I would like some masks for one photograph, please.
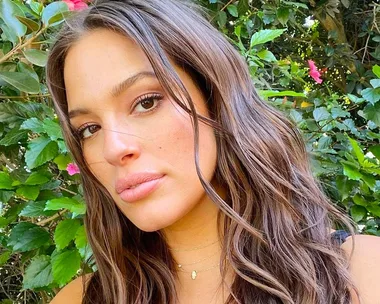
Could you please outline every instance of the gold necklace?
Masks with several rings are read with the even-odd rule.
[[[192,280],[195,280],[198,274],[198,273],[207,271],[215,268],[219,266],[221,264],[219,263],[217,264],[212,266],[208,268],[199,270],[186,271],[184,270],[178,265],[180,269],[181,272],[190,273],[191,273],[191,276]]]
[[[218,240],[210,244],[200,246],[188,249],[180,249],[176,248],[178,249],[173,248],[170,250],[174,251],[179,252],[183,251],[181,252],[191,251],[199,249],[202,249],[210,246],[220,241]]]
[[[176,265],[180,268],[183,266],[187,266],[196,264],[206,260],[213,256],[217,254],[219,252],[215,252],[211,255],[207,256],[207,257],[197,261],[191,263],[185,264],[178,264]]]

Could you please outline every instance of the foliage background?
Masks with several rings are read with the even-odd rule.
[[[315,176],[320,180],[332,203],[338,205],[356,221],[362,233],[380,236],[380,146],[379,142],[380,112],[380,5],[378,1],[354,0],[297,0],[293,1],[275,0],[241,0],[237,1],[197,0],[209,11],[210,19],[238,49],[249,65],[252,78],[264,99],[286,113],[303,132],[311,158]],[[0,284],[0,303],[48,303],[58,290],[79,274],[95,270],[82,221],[86,207],[83,201],[79,174],[69,175],[66,169],[71,160],[63,141],[57,118],[53,111],[45,83],[44,68],[49,47],[64,19],[87,4],[79,0],[68,0],[64,2],[8,0],[0,0]],[[314,61],[323,81],[318,84],[310,74],[308,60]]]

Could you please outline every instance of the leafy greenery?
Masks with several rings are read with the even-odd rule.
[[[211,13],[211,20],[246,59],[253,80],[262,97],[288,115],[302,131],[312,160],[313,172],[320,180],[331,201],[353,217],[364,234],[380,235],[380,134],[380,37],[378,20],[380,5],[363,0],[293,1],[276,0],[256,1],[197,0]],[[69,176],[66,166],[71,162],[46,88],[44,70],[49,45],[63,20],[71,14],[66,3],[45,1],[0,0],[0,9],[0,247],[0,298],[16,303],[47,303],[59,289],[79,274],[95,270],[82,220],[86,207],[83,201],[78,175]],[[317,83],[308,66],[308,60],[313,60],[322,83]]]

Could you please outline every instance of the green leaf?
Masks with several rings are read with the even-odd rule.
[[[42,121],[38,120],[38,119],[34,117],[32,118],[31,118],[22,123],[22,124],[20,127],[20,129],[25,129],[33,131],[35,133],[39,133],[37,134],[44,133],[45,133],[45,129],[43,125]]]
[[[72,160],[70,156],[69,155],[61,154],[60,154],[52,161],[57,164],[59,170],[66,170],[67,166]]]
[[[44,229],[34,224],[26,222],[21,222],[14,227],[11,232],[9,239],[8,245],[12,246],[14,251],[18,251],[23,252],[35,249],[40,247],[46,244],[50,244],[50,236],[48,232]]]
[[[19,215],[21,216],[28,217],[35,217],[46,216],[50,216],[56,213],[55,211],[45,211],[46,202],[44,201],[35,201],[31,202],[27,205],[25,207],[20,213]]]
[[[23,289],[33,289],[42,287],[50,285],[53,281],[52,266],[50,261],[50,257],[45,255],[39,255],[41,256],[34,257],[29,265],[26,269],[23,281]]]
[[[257,55],[259,58],[268,62],[276,62],[277,60],[275,56],[274,57],[273,53],[265,49],[262,50],[257,53]]]
[[[260,90],[258,94],[264,98],[273,97],[282,97],[286,96],[297,97],[305,97],[305,94],[303,93],[299,93],[292,91],[281,91],[281,92],[269,90]]]
[[[343,166],[343,171],[344,175],[353,180],[360,180],[362,176],[362,174],[356,169],[352,167],[345,164]]]
[[[342,175],[338,175],[336,178],[336,185],[342,198],[342,202],[344,200],[351,195],[351,191],[354,189],[355,183],[354,181],[348,179],[346,176]]]
[[[40,185],[46,183],[50,180],[48,177],[43,174],[39,172],[32,172],[32,173],[27,179],[25,182],[25,185]]]
[[[300,7],[305,9],[308,10],[309,10],[309,8],[306,4],[297,2],[287,1],[282,1],[283,4],[290,5],[294,6],[298,8]]]
[[[8,191],[0,190],[0,202],[2,202],[4,204],[8,203],[9,200],[13,197],[15,193],[12,191]]]
[[[92,250],[88,242],[87,237],[85,230],[85,228],[83,225],[79,227],[75,237],[75,244],[81,256],[85,261],[89,261],[90,259],[93,254]]]
[[[54,210],[67,209],[74,213],[79,214],[84,214],[86,210],[86,205],[72,198],[64,197],[59,197],[61,198],[54,199],[47,201],[46,205],[45,210]]]
[[[353,198],[352,198],[356,206],[357,205],[366,207],[368,204],[366,200],[365,200],[363,196],[357,193],[357,194],[354,195]]]
[[[217,14],[217,21],[220,28],[224,28],[226,25],[227,19],[227,15],[225,11],[219,11]]]
[[[303,120],[302,114],[296,110],[292,109],[290,111],[290,116],[293,121],[297,124],[301,123]]]
[[[277,17],[280,22],[284,27],[289,20],[290,12],[289,8],[285,7],[281,7],[277,9]]]
[[[380,79],[374,79],[370,80],[370,83],[375,89],[380,87]]]
[[[63,286],[71,280],[80,268],[80,262],[81,260],[80,255],[76,248],[58,253],[52,258],[52,264],[54,281],[61,287]]]
[[[67,4],[62,1],[63,2],[59,1],[57,2],[53,2],[46,6],[43,11],[42,16],[42,22],[46,25],[53,26],[57,25],[64,20],[65,15],[63,14],[69,10]]]
[[[39,82],[39,78],[37,74],[32,67],[23,62],[19,61],[17,64],[17,68],[19,72],[26,74],[27,74],[33,78],[37,81]]]
[[[35,65],[42,67],[45,67],[46,65],[48,56],[46,51],[43,51],[35,49],[28,49],[23,52],[23,53],[27,60]]]
[[[63,139],[63,137],[60,126],[58,123],[52,120],[44,120],[43,125],[43,127],[45,131],[52,140]]]
[[[368,205],[367,210],[370,212],[374,215],[378,217],[380,217],[380,206],[378,205],[372,205],[374,206],[369,206]]]
[[[7,173],[3,172],[0,171],[0,189],[10,190],[14,188],[12,185],[13,181],[11,177]]]
[[[28,149],[25,154],[25,160],[27,165],[29,169],[35,168],[41,165],[54,158],[58,153],[58,148],[57,143],[52,141],[48,138],[41,136],[41,137],[31,140],[28,145]]]
[[[25,15],[21,9],[12,1],[8,0],[1,0],[0,3],[0,17],[5,23],[13,33],[14,33],[20,38],[24,36],[27,30],[27,27],[18,20],[16,16],[20,16],[25,17]]]
[[[3,23],[2,25],[0,22],[0,27],[2,31],[2,35],[1,36],[2,40],[9,42],[10,42],[14,45],[16,45],[18,43],[19,39],[17,35],[5,24]],[[1,83],[0,81],[1,85],[4,85]]]
[[[238,13],[237,6],[233,5],[228,5],[227,8],[228,12],[234,17],[238,17]]]
[[[251,37],[250,46],[251,47],[271,41],[280,36],[281,36],[286,29],[278,29],[274,30],[264,29],[266,30],[261,30],[257,32]]]
[[[377,76],[375,77],[380,78],[380,66],[378,65],[374,65],[372,69],[372,72]]]
[[[8,72],[2,71],[4,72],[0,72],[0,79],[6,82],[14,87],[19,90],[26,93],[35,94],[39,93],[40,89],[40,85],[38,81],[32,77],[27,74],[19,72]]]
[[[358,114],[363,117],[374,122],[376,125],[380,127],[380,103],[376,103],[375,105],[369,104],[367,104],[363,110],[364,111],[358,111]]]
[[[377,89],[371,88],[366,88],[368,89],[364,89],[361,93],[364,99],[371,103],[371,104],[375,104],[376,102],[380,100],[380,88],[375,88]]]
[[[28,30],[27,34],[38,31],[40,29],[40,25],[36,22],[28,18],[27,18],[20,16],[16,16],[17,19],[26,26]]]
[[[355,222],[359,222],[361,220],[367,215],[367,211],[365,207],[356,205],[355,205],[351,207],[350,211],[351,215]]]
[[[30,6],[33,12],[34,12],[38,15],[41,15],[41,13],[44,7],[42,3],[40,3],[37,1],[30,0],[29,3]]]
[[[0,141],[0,145],[7,146],[17,144],[22,140],[26,139],[28,134],[28,132],[24,130],[20,130],[17,128],[13,129],[11,129]]]
[[[78,227],[75,237],[75,242],[76,246],[78,249],[85,248],[88,242],[87,239],[87,237],[84,225],[80,225],[82,226]]]
[[[6,251],[1,254],[0,255],[0,267],[4,265],[9,259],[12,253],[11,251]]]
[[[330,118],[330,114],[325,107],[320,107],[318,108],[317,108],[313,111],[313,115],[314,119],[318,122],[324,120],[326,120]]]
[[[376,180],[372,175],[368,174],[363,174],[362,179],[367,185],[371,190],[375,191],[376,185]]]
[[[360,164],[363,164],[364,160],[364,154],[361,148],[360,148],[358,143],[353,139],[349,137],[348,138],[349,140],[353,149],[353,151],[356,156],[356,157]]]
[[[360,98],[352,94],[347,94],[347,97],[353,102],[357,104],[361,103],[366,100],[364,98]]]
[[[350,115],[350,113],[344,110],[340,107],[333,107],[331,110],[331,114],[332,118],[337,119],[335,118],[342,117],[349,117]]]
[[[38,197],[40,190],[41,189],[37,186],[21,186],[16,190],[16,194],[30,200],[34,200]]]
[[[65,248],[69,245],[70,241],[74,240],[76,234],[78,229],[81,224],[79,220],[75,219],[68,219],[60,222],[55,229],[54,238],[56,246],[59,251]]]
[[[374,145],[370,147],[369,146],[369,150],[379,161],[380,159],[380,145]]]
[[[39,103],[30,102],[24,103],[26,102],[0,102],[0,122],[7,123],[11,127],[19,123],[24,121],[29,118],[34,117],[35,119],[40,118],[42,119],[45,115],[53,115],[52,109],[44,105]]]
[[[249,0],[239,0],[237,6],[238,14],[240,15],[244,15],[249,9]]]

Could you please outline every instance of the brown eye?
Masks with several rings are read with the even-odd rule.
[[[145,100],[144,99],[141,103],[141,106],[145,109],[147,110],[153,107],[154,105],[154,98],[150,98]]]
[[[86,124],[78,130],[79,137],[82,139],[85,139],[90,137],[100,129],[100,126],[94,124],[90,125]]]
[[[141,114],[145,113],[150,112],[158,108],[163,97],[161,94],[151,94],[149,95],[145,95],[140,98],[136,103],[136,106],[134,107],[134,111]]]

